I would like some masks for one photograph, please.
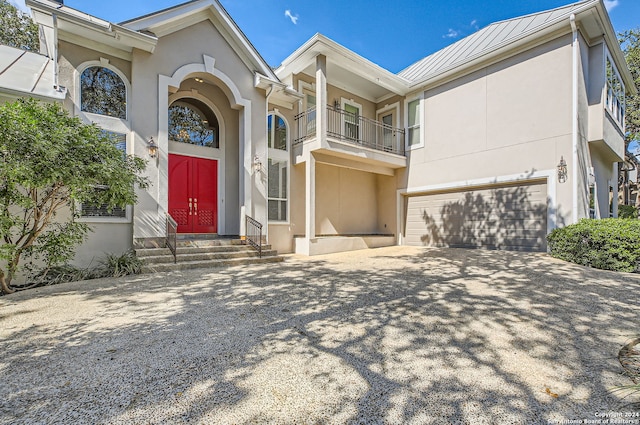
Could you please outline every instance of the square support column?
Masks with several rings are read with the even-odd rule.
[[[315,164],[316,160],[312,153],[309,152],[305,164],[305,238],[308,245],[311,239],[316,237],[315,230],[315,185]]]
[[[316,135],[321,145],[326,144],[327,128],[327,87],[326,56],[322,55],[317,55],[316,58]]]

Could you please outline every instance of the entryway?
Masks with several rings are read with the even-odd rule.
[[[216,160],[173,154],[169,154],[169,189],[168,206],[169,212],[178,224],[177,233],[217,233],[218,229],[217,193],[218,179],[218,161]]]

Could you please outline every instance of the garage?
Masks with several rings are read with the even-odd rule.
[[[465,190],[433,192],[406,196],[404,200],[406,216],[404,244],[420,246],[459,247],[528,251],[546,251],[547,215],[547,181],[535,181],[509,185],[494,185]]]

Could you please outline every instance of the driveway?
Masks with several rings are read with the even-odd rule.
[[[638,407],[608,391],[611,387],[630,383],[616,358],[621,347],[640,333],[640,276],[587,269],[550,258],[545,254],[401,247],[379,249],[309,258],[290,256],[281,264],[157,274],[66,284],[0,297],[0,423],[199,423],[222,424],[265,423],[542,423],[558,423],[562,420],[598,420],[607,415],[636,414]]]

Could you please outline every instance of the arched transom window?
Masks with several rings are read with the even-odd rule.
[[[126,119],[126,102],[127,96],[125,83],[115,72],[108,68],[97,66],[92,66],[83,71],[80,78],[81,106],[81,110],[85,112],[103,115],[122,119]]]
[[[219,124],[216,116],[211,109],[202,102],[195,99],[181,99],[172,104],[169,108],[169,139],[176,142],[186,143],[201,146],[215,148],[219,148]]]

